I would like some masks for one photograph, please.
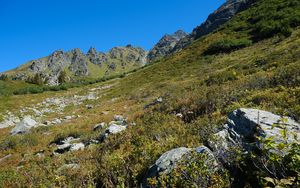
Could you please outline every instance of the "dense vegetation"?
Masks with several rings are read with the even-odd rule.
[[[75,187],[101,186],[108,187],[138,187],[142,181],[148,169],[162,153],[177,147],[197,147],[208,141],[208,137],[219,129],[226,120],[227,114],[238,107],[250,107],[264,109],[278,114],[290,116],[300,121],[300,37],[299,18],[300,3],[296,0],[260,0],[249,9],[241,13],[217,31],[200,39],[181,52],[135,72],[119,80],[112,80],[108,83],[117,84],[99,100],[100,106],[89,112],[84,106],[77,112],[84,116],[82,120],[61,126],[40,128],[35,130],[29,135],[7,136],[5,131],[1,133],[0,154],[15,154],[12,160],[1,167],[0,176],[0,185],[7,186],[37,186],[62,187],[66,186]],[[225,170],[209,174],[206,168],[197,168],[203,164],[202,159],[191,160],[188,164],[179,165],[172,175],[159,178],[160,183],[184,187],[193,185],[200,173],[205,177],[201,185],[215,187],[226,187],[230,184],[243,182],[245,187],[250,187],[254,184],[258,187],[292,186],[299,187],[299,144],[287,145],[275,145],[272,140],[264,140],[270,145],[259,153],[250,153],[246,155],[236,154],[233,161],[243,165],[237,166],[237,174],[230,174]],[[93,126],[101,121],[108,121],[113,114],[104,115],[102,111],[110,111],[116,114],[123,114],[136,123],[136,126],[130,126],[123,134],[110,136],[105,142],[87,150],[68,154],[57,157],[53,157],[49,148],[49,143],[61,139],[67,135],[75,135],[83,139],[94,138],[100,135],[101,131],[91,133]],[[284,159],[268,151],[277,148],[292,147],[291,151]],[[80,168],[68,171],[58,171],[59,167],[63,164],[74,162],[80,163]],[[1,102],[17,101],[21,97],[26,97],[24,103],[31,100],[30,96],[14,96],[10,98],[0,98]],[[163,97],[162,103],[147,109],[142,108],[158,97]],[[69,90],[72,93],[85,91],[107,82]],[[26,154],[35,152],[46,149],[44,158],[37,158]],[[182,181],[180,171],[186,171],[190,181]],[[217,46],[218,52],[208,54],[204,53],[213,46]],[[263,168],[266,160],[272,167],[273,171]],[[47,92],[33,97],[48,98]],[[176,113],[183,113],[182,120],[175,116]],[[157,179],[152,179],[150,183],[157,186]],[[220,42],[225,38],[235,40]],[[14,169],[18,165],[23,168]],[[248,40],[253,40],[252,45]],[[67,113],[76,109],[72,108]]]

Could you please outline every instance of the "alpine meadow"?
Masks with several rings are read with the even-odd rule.
[[[189,34],[180,29],[172,34],[166,34],[148,51],[140,47],[131,45],[115,47],[104,53],[92,47],[85,53],[77,47],[69,51],[57,50],[44,57],[23,64],[14,69],[0,73],[0,187],[103,187],[108,188],[139,187],[146,188],[173,187],[218,188],[300,187],[300,0],[227,0],[202,23]]]

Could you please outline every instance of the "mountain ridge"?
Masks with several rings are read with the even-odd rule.
[[[139,47],[134,47],[130,45],[123,47],[114,47],[106,53],[98,52],[95,48],[91,47],[85,55],[78,47],[68,51],[56,50],[48,56],[34,60],[32,60],[24,64],[17,68],[3,73],[11,77],[15,80],[26,80],[32,78],[35,74],[39,74],[45,83],[51,85],[59,85],[58,78],[62,71],[66,71],[70,81],[76,77],[85,77],[100,78],[100,77],[118,74],[138,68],[146,64],[147,51],[146,51]]]

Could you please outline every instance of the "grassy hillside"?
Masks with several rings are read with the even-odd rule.
[[[267,110],[278,114],[290,116],[299,121],[300,115],[300,32],[299,24],[300,16],[300,3],[296,0],[261,0],[247,10],[234,17],[230,22],[218,30],[196,41],[186,49],[174,55],[145,68],[129,74],[123,78],[63,91],[21,96],[0,96],[0,109],[2,114],[6,110],[15,110],[23,106],[29,106],[40,102],[50,97],[81,95],[101,86],[111,86],[99,91],[97,100],[85,103],[78,107],[71,106],[67,108],[60,114],[48,114],[45,119],[72,114],[80,114],[78,118],[59,126],[41,127],[29,134],[10,137],[9,132],[10,128],[2,129],[0,133],[0,157],[12,154],[11,158],[1,163],[0,172],[0,183],[3,187],[30,186],[36,187],[53,186],[87,187],[96,185],[107,187],[138,187],[148,169],[162,153],[176,147],[196,147],[206,142],[209,135],[215,133],[225,120],[227,114],[238,107],[251,107]],[[121,114],[128,118],[129,122],[135,122],[137,126],[131,126],[121,134],[111,136],[103,143],[85,150],[58,156],[51,155],[53,149],[49,144],[57,138],[76,134],[83,140],[98,137],[101,131],[93,132],[93,126],[100,122],[109,122],[115,114]],[[81,168],[63,172],[59,171],[59,166],[68,163],[78,163]],[[163,103],[144,110],[145,105],[150,103],[158,97],[163,97]],[[33,154],[44,149],[45,156],[40,158]],[[245,186],[251,187],[251,179],[246,179]],[[87,109],[85,105],[90,103],[94,105],[94,109]],[[183,114],[182,120],[174,115],[179,112]],[[297,173],[299,177],[299,169],[295,169]]]

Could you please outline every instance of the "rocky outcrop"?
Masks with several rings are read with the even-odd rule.
[[[254,149],[260,149],[264,147],[263,144],[259,138],[272,138],[276,144],[283,143],[297,143],[297,136],[299,139],[300,133],[300,124],[288,117],[281,116],[262,110],[241,108],[234,111],[228,116],[227,122],[222,130],[212,135],[208,142],[207,147],[203,146],[196,148],[197,153],[205,153],[209,156],[206,160],[211,161],[207,165],[210,169],[221,168],[217,164],[222,164],[230,169],[237,150],[241,153],[246,152],[244,153],[250,152]],[[143,187],[147,187],[145,183],[148,178],[157,177],[164,173],[170,173],[176,166],[179,161],[186,160],[182,157],[196,149],[191,149],[182,147],[171,150],[163,154],[149,170],[143,182]],[[277,151],[275,149],[269,152],[280,153],[283,157],[287,151]],[[287,131],[288,134],[283,134],[283,130]]]
[[[228,117],[227,123],[224,125],[224,129],[217,133],[211,136],[213,137],[208,141],[210,148],[212,148],[217,157],[223,161],[230,164],[231,152],[232,148],[240,147],[247,151],[253,149],[253,142],[257,148],[263,147],[260,142],[259,137],[264,138],[268,138],[272,137],[275,143],[295,142],[295,134],[299,139],[300,133],[300,124],[288,117],[284,117],[262,110],[241,108],[236,110],[231,113]],[[282,133],[285,129],[289,133],[285,139]]]
[[[178,41],[187,36],[187,35],[184,31],[180,30],[178,30],[173,34],[169,35],[169,34],[164,35],[154,47],[150,50],[148,55],[147,58],[148,62],[152,62],[160,59],[170,54],[172,49],[174,48]]]
[[[205,35],[209,34],[210,33],[228,21],[235,15],[240,12],[248,8],[255,0],[227,0],[223,5],[214,12],[210,14],[206,21],[199,26],[194,29],[192,33],[180,40],[171,51],[173,53],[177,52],[181,50],[192,43],[193,41],[198,39]]]
[[[87,55],[88,58],[90,62],[94,63],[93,64],[101,66],[103,63],[107,63],[108,61],[108,59],[105,53],[101,52],[97,52],[95,48],[91,47],[88,52]]]
[[[62,71],[67,72],[67,76],[68,80],[74,80],[74,77],[81,76],[86,76],[98,78],[100,77],[107,76],[117,71],[120,73],[138,68],[146,64],[146,60],[147,52],[141,48],[137,47],[133,47],[132,45],[128,45],[125,47],[117,47],[113,48],[107,53],[99,52],[94,48],[90,48],[86,55],[81,50],[77,48],[67,52],[60,50],[55,51],[50,55],[46,57],[31,61],[28,63],[16,69],[18,73],[14,75],[14,71],[9,71],[9,75],[15,80],[28,80],[38,74],[45,83],[49,85],[59,85],[59,77]],[[89,69],[93,68],[93,70]]]
[[[210,14],[206,21],[199,26],[194,29],[191,34],[187,34],[180,30],[176,32],[172,35],[166,35],[162,38],[159,41],[150,51],[147,57],[148,62],[153,62],[174,53],[180,51],[189,45],[195,40],[199,39],[203,36],[208,34],[215,30],[228,21],[235,15],[240,12],[248,8],[256,0],[227,0],[223,5],[214,12]]]
[[[77,48],[77,49],[72,50],[71,53],[72,55],[71,64],[69,68],[69,70],[73,72],[75,75],[76,76],[87,76],[89,74],[88,65],[88,61],[86,56],[82,53],[80,49]]]

